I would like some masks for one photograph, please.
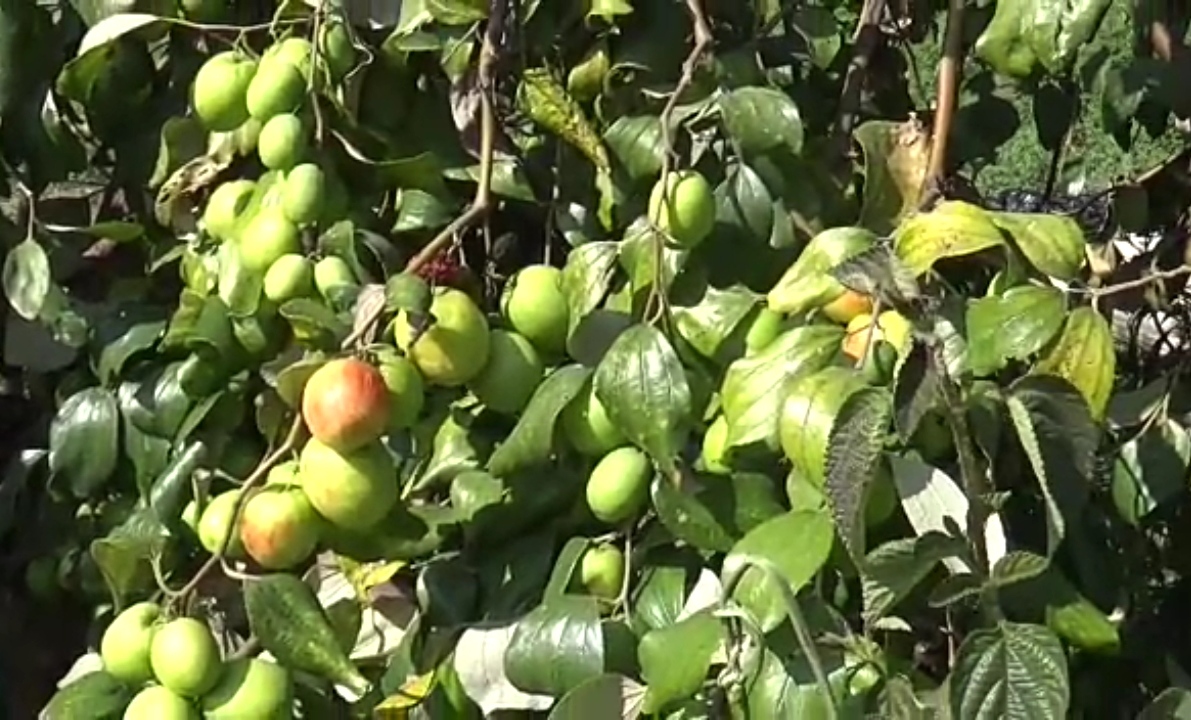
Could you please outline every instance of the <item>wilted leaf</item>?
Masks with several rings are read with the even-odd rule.
[[[896,122],[881,120],[870,120],[856,128],[854,135],[864,154],[864,185],[860,224],[878,234],[887,234],[908,214],[917,207],[926,176],[931,144],[928,135],[918,121]]]

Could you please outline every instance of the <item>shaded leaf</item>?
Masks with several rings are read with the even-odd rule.
[[[1064,321],[1065,302],[1062,292],[1055,288],[1029,285],[1011,288],[1004,295],[982,298],[971,302],[967,309],[968,361],[972,371],[978,375],[988,375],[1002,368],[1008,360],[1024,360],[1041,350],[1059,331]]]
[[[504,441],[493,453],[487,464],[489,471],[498,476],[504,476],[521,469],[548,461],[552,453],[555,425],[562,410],[579,394],[592,371],[580,365],[568,365],[554,372],[538,386],[513,430]]]
[[[676,487],[668,478],[660,477],[655,479],[651,487],[652,502],[661,522],[678,540],[688,543],[699,550],[724,552],[732,548],[733,538],[715,516],[714,512],[694,495]]]
[[[632,679],[620,675],[606,674],[585,682],[577,687],[562,698],[550,713],[548,720],[609,720],[615,718],[623,720],[634,720],[641,715],[645,692],[645,688]]]
[[[89,497],[103,486],[115,470],[119,455],[119,417],[117,400],[110,391],[98,388],[88,388],[73,395],[65,401],[51,423],[49,437],[50,456],[49,461],[51,473],[55,478],[60,477],[66,482],[74,495],[79,498]]]
[[[639,180],[657,177],[663,165],[664,149],[662,142],[662,126],[658,116],[648,115],[631,116],[625,115],[617,118],[604,133],[604,141],[617,159],[631,177]]]
[[[719,108],[725,129],[746,156],[765,153],[780,148],[796,154],[801,151],[804,137],[803,123],[797,106],[789,96],[775,88],[748,86],[733,90],[719,98]]]
[[[505,655],[505,672],[511,682],[523,691],[561,696],[588,680],[602,674],[604,670],[604,640],[599,618],[599,609],[594,597],[564,596],[539,606],[519,621]]]
[[[860,564],[864,605],[863,616],[865,624],[871,624],[887,614],[936,568],[943,559],[966,556],[967,549],[963,541],[937,532],[929,532],[916,538],[905,538],[886,542],[868,553]]]
[[[1112,498],[1118,512],[1124,520],[1135,526],[1139,524],[1160,506],[1182,496],[1186,491],[1185,478],[1191,462],[1191,437],[1182,426],[1171,420],[1155,422],[1122,447],[1113,465],[1112,484]]]
[[[949,682],[951,711],[957,720],[1055,718],[1066,717],[1069,701],[1069,689],[1066,658],[1061,643],[1050,631],[1041,626],[1002,622],[995,628],[976,631],[967,637],[959,649]]]
[[[864,154],[864,185],[860,224],[876,233],[887,234],[907,215],[917,207],[926,175],[930,150],[929,136],[918,121],[896,122],[881,120],[869,120],[856,128],[854,135]]]

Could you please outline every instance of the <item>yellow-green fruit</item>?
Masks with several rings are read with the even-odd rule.
[[[660,179],[651,191],[648,208],[648,218],[680,246],[689,249],[701,243],[711,232],[714,225],[716,209],[713,191],[706,179],[696,171],[685,170],[668,173],[665,186]]]
[[[306,81],[300,69],[290,62],[269,61],[262,64],[247,87],[246,104],[248,114],[265,123],[277,115],[296,112],[303,100],[306,92]]]
[[[241,538],[247,554],[263,567],[272,570],[285,570],[301,563],[313,554],[319,539],[319,519],[302,489],[274,485],[252,495],[245,505],[240,525]]]
[[[162,686],[156,685],[143,688],[135,695],[124,711],[123,720],[198,720],[199,714],[186,698]]]
[[[326,299],[330,299],[334,289],[346,286],[351,287],[358,285],[356,278],[347,262],[338,256],[328,256],[323,258],[315,265],[314,272],[315,285],[320,294]]]
[[[276,663],[254,658],[241,658],[227,664],[217,685],[203,697],[201,702],[204,720],[287,720],[292,716],[291,705],[292,684],[289,672]]]
[[[568,306],[562,288],[562,274],[559,269],[546,265],[530,265],[517,272],[507,285],[502,296],[502,312],[513,328],[527,338],[544,353],[555,354],[564,352],[567,336],[569,316]]]
[[[225,536],[230,538],[225,555],[235,559],[244,558],[243,549],[238,529],[234,532],[230,530],[233,515],[239,494],[239,490],[228,490],[211,498],[201,514],[198,527],[198,534],[201,546],[208,552],[215,554],[224,541]]]
[[[601,457],[620,446],[627,443],[627,439],[612,422],[602,404],[594,393],[593,386],[589,383],[585,388],[562,412],[562,423],[564,434],[572,446],[582,454],[594,457]]]
[[[256,75],[256,64],[252,61],[241,57],[231,51],[215,55],[205,62],[196,75],[193,84],[193,103],[196,114],[206,128],[214,132],[232,132],[250,117],[246,102],[248,89]]]
[[[395,463],[385,447],[378,440],[352,452],[340,454],[317,440],[310,438],[300,454],[300,482],[304,491],[317,512],[330,523],[343,527],[361,530],[376,524],[392,509],[398,498],[398,478]]]
[[[352,70],[356,62],[356,51],[346,28],[342,23],[326,23],[322,29],[319,46],[321,54],[327,65],[333,81],[338,82]]]
[[[283,487],[290,486],[295,487],[300,484],[299,475],[299,463],[295,460],[290,460],[278,464],[271,468],[266,477],[266,486],[271,485]]]
[[[610,524],[615,524],[632,518],[642,510],[648,497],[648,488],[651,475],[651,465],[647,456],[635,447],[627,446],[611,451],[598,462],[588,479],[585,495],[589,508],[597,519]]]
[[[279,64],[289,64],[298,70],[304,78],[309,69],[313,51],[313,44],[304,37],[294,36],[285,39],[269,47],[262,56],[260,64],[263,67]]]
[[[237,153],[242,156],[247,156],[256,152],[261,131],[263,127],[263,123],[255,118],[250,118],[234,130],[235,145]]]
[[[746,353],[751,354],[761,351],[780,335],[782,329],[783,315],[763,306],[750,325],[745,338]]]
[[[379,355],[377,366],[390,393],[390,412],[389,427],[396,430],[411,427],[417,420],[424,406],[425,396],[424,382],[415,365],[408,359],[392,350]]]
[[[218,240],[229,240],[233,238],[237,221],[248,206],[257,185],[253,180],[241,179],[225,182],[218,186],[209,197],[203,216],[203,221],[208,233]]]
[[[205,624],[194,618],[182,617],[173,620],[158,628],[151,641],[150,660],[154,675],[162,685],[177,694],[188,697],[199,697],[212,688],[218,680],[222,666],[219,648],[210,630]]]
[[[701,454],[704,468],[707,472],[715,474],[731,474],[731,468],[725,462],[727,452],[728,424],[725,416],[721,414],[715,419],[706,432],[703,439]]]
[[[486,317],[467,294],[453,288],[436,288],[430,311],[434,321],[426,331],[418,336],[405,311],[400,312],[391,324],[396,343],[415,364],[424,378],[431,384],[447,387],[461,386],[477,376],[487,362],[490,348],[489,327]]]
[[[264,277],[263,288],[265,297],[280,304],[290,299],[311,295],[314,289],[314,263],[301,254],[291,253],[283,255],[271,264]]]
[[[488,361],[478,374],[468,384],[469,389],[488,409],[498,413],[511,414],[519,413],[526,405],[542,380],[544,367],[532,343],[522,335],[504,330],[494,329],[490,331]]]
[[[146,682],[152,678],[152,670],[150,662],[150,647],[161,612],[160,606],[151,602],[142,602],[133,605],[121,612],[106,628],[100,642],[100,654],[107,672],[118,679],[130,684],[138,684]]]
[[[294,223],[301,225],[316,222],[323,211],[323,200],[326,189],[326,179],[321,167],[312,163],[304,163],[294,167],[286,176],[282,190],[281,205],[287,217]]]
[[[296,225],[287,219],[278,207],[263,208],[251,221],[245,229],[240,239],[239,251],[241,260],[245,268],[253,272],[263,274],[284,255],[300,253],[301,247],[300,233]]]
[[[604,544],[587,550],[582,557],[580,565],[580,580],[586,590],[595,597],[607,600],[614,600],[620,595],[626,572],[626,564],[623,552],[615,546]]]
[[[308,140],[305,126],[297,115],[286,113],[273,116],[263,126],[258,140],[257,149],[260,160],[266,168],[284,171],[291,169],[303,159],[307,150]]]

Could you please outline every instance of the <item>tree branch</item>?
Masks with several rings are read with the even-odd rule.
[[[853,55],[845,75],[839,103],[836,126],[836,133],[842,155],[848,154],[851,135],[854,128],[865,82],[865,77],[873,55],[881,40],[880,21],[886,5],[886,0],[865,0],[853,39]]]
[[[926,181],[923,186],[922,205],[929,205],[939,196],[946,172],[948,145],[957,105],[959,87],[962,75],[963,53],[963,21],[965,0],[950,0],[946,24],[943,55],[938,70],[937,96],[931,150]]]

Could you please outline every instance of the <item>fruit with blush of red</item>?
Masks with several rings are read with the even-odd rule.
[[[302,415],[312,436],[320,442],[338,452],[348,452],[363,446],[379,438],[388,426],[390,395],[381,372],[373,366],[356,358],[342,358],[330,361],[314,372],[307,381],[302,394]]]

